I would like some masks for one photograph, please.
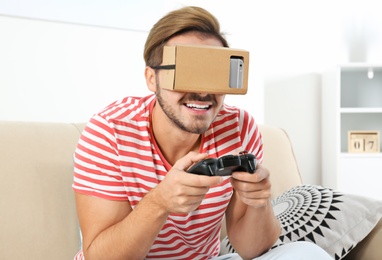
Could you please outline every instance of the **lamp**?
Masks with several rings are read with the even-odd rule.
[[[369,68],[367,74],[367,75],[369,79],[373,79],[374,75],[374,73],[373,68]]]

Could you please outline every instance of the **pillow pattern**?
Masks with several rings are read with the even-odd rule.
[[[325,187],[314,185],[301,185],[295,187],[284,193],[272,201],[274,212],[280,222],[282,229],[280,237],[272,248],[294,241],[307,241],[315,243],[321,247],[326,251],[335,259],[341,259],[345,256],[364,238],[368,235],[382,217],[382,201],[375,200],[370,198],[349,194],[344,194]],[[222,254],[235,252],[227,237],[222,240],[221,249]]]

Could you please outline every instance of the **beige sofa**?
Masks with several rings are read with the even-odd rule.
[[[71,188],[72,178],[72,155],[84,124],[23,122],[0,122],[0,206],[1,210],[0,219],[0,259],[4,260],[33,259],[72,259],[80,245],[78,225],[75,210],[74,196]],[[302,183],[289,139],[285,132],[278,128],[262,125],[261,130],[264,137],[265,149],[265,159],[264,164],[270,169],[272,176],[274,197],[290,188]],[[369,236],[354,249],[346,259],[381,259],[382,253],[382,226],[380,221],[378,225]],[[288,171],[288,175],[282,174]]]

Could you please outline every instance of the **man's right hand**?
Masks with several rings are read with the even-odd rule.
[[[150,196],[155,198],[155,202],[161,207],[165,209],[168,213],[187,214],[198,208],[211,186],[217,185],[223,181],[222,176],[206,176],[187,173],[186,170],[194,163],[206,158],[208,154],[199,154],[194,152],[190,152],[184,157],[178,160],[159,185],[152,190],[152,193],[155,193],[155,196]]]

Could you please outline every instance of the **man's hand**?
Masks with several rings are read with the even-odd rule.
[[[280,224],[274,214],[272,206],[270,202],[271,194],[270,172],[261,165],[257,165],[255,173],[251,174],[244,172],[234,172],[230,180],[234,189],[234,193],[226,212],[227,233],[231,243],[239,255],[244,259],[252,259],[260,255],[269,249],[276,241],[280,233]]]
[[[241,201],[246,204],[253,207],[262,207],[268,204],[270,200],[271,196],[271,184],[269,178],[269,171],[261,165],[257,165],[256,171],[254,174],[250,174],[243,172],[235,172],[232,174],[231,183],[236,193],[238,194]]]
[[[160,184],[151,191],[155,193],[155,203],[170,213],[187,214],[197,208],[204,198],[210,187],[222,182],[223,178],[219,176],[204,176],[185,172],[192,164],[206,158],[208,154],[199,154],[194,152],[190,152],[184,157],[177,161]]]

